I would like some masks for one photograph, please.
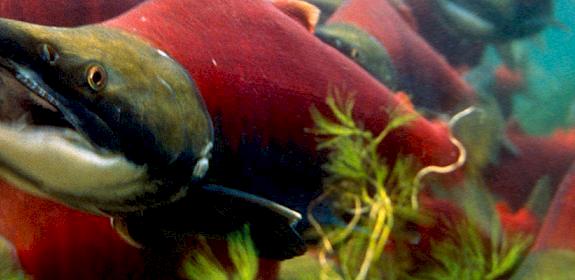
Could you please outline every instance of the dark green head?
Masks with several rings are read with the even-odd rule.
[[[394,91],[397,87],[397,74],[390,57],[384,46],[375,38],[365,31],[352,25],[347,24],[336,23],[322,26],[316,30],[315,35],[326,44],[330,45],[355,62],[368,72],[375,78]]]
[[[464,36],[487,41],[502,42],[533,35],[539,32],[553,22],[553,0],[434,0],[437,11],[442,17],[447,28],[452,31]]]
[[[88,26],[76,28],[57,28],[35,25],[9,20],[0,20],[0,135],[0,171],[0,175],[28,190],[60,200],[73,206],[92,211],[116,212],[131,211],[177,199],[194,180],[202,177],[206,170],[213,139],[211,120],[197,89],[185,70],[165,53],[139,38],[121,31],[97,26]],[[7,152],[21,149],[21,155]]]

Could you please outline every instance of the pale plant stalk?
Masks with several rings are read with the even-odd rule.
[[[416,174],[413,185],[414,185],[413,191],[411,196],[411,200],[412,208],[417,210],[419,206],[417,198],[419,191],[419,187],[423,178],[424,177],[432,173],[445,174],[450,173],[456,170],[464,165],[466,161],[467,157],[467,152],[463,144],[450,133],[449,138],[450,142],[456,147],[459,152],[458,157],[454,163],[444,166],[431,165],[423,168]],[[464,110],[453,116],[449,123],[449,127],[452,127],[456,122],[470,114],[476,110],[475,107],[471,107]]]
[[[342,204],[334,203],[335,207],[347,207],[351,209],[340,209],[347,213],[353,213],[351,219],[342,230],[334,230],[331,235],[327,233],[312,215],[312,210],[308,211],[308,216],[311,224],[321,236],[321,249],[319,253],[319,260],[322,267],[321,279],[328,279],[328,273],[336,271],[329,260],[329,256],[335,253],[336,245],[346,242],[358,242],[349,244],[350,253],[359,254],[358,258],[347,256],[339,260],[343,262],[354,262],[341,264],[341,272],[331,277],[360,280],[368,279],[372,266],[381,258],[394,224],[394,203],[388,193],[385,184],[389,179],[399,175],[389,174],[397,170],[386,165],[384,160],[379,153],[379,149],[385,138],[391,131],[411,121],[415,116],[408,112],[394,111],[388,112],[389,117],[388,124],[375,138],[371,132],[361,129],[354,121],[352,117],[353,102],[342,99],[339,91],[335,90],[335,97],[328,97],[326,101],[336,121],[332,121],[321,115],[317,109],[312,109],[312,115],[318,127],[313,131],[319,136],[325,138],[318,144],[320,149],[332,149],[330,162],[327,166],[328,170],[333,172],[336,180],[348,180],[358,185],[356,190],[328,188],[325,193],[312,202],[309,209],[316,207],[329,196],[333,195]],[[354,238],[354,230],[359,226],[371,232],[366,236],[359,235]],[[341,170],[349,165],[352,170]],[[361,248],[352,249],[355,244]],[[354,263],[357,259],[361,263]],[[347,157],[352,153],[352,158]]]

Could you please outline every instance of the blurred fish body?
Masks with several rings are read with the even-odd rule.
[[[553,23],[553,0],[532,1],[512,0],[433,0],[437,12],[441,15],[445,27],[453,32],[462,34],[468,38],[494,42],[503,42],[532,35],[537,33],[546,27]]]

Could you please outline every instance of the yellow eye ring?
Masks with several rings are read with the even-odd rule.
[[[107,74],[104,68],[101,66],[97,64],[93,64],[88,67],[86,73],[86,77],[88,84],[91,89],[95,91],[99,91],[101,90],[106,86],[107,82]]]

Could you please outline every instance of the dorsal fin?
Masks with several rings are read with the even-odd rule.
[[[411,100],[411,98],[406,92],[402,91],[399,91],[395,93],[395,98],[403,105],[407,108],[412,109],[410,110],[415,110],[415,108]]]
[[[282,12],[302,25],[311,32],[314,32],[321,12],[319,8],[307,2],[300,0],[271,0],[272,4]]]

